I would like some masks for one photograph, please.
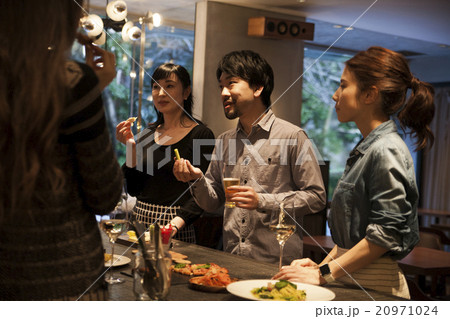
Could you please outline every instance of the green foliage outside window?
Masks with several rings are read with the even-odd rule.
[[[310,139],[312,139],[324,160],[330,160],[329,198],[330,200],[338,180],[344,171],[346,160],[350,152],[361,137],[359,131],[354,123],[340,123],[337,119],[335,108],[335,103],[332,99],[333,94],[339,86],[341,74],[344,68],[344,62],[350,57],[345,55],[327,54],[321,55],[322,51],[306,49],[304,61],[303,89],[302,102],[301,126],[307,133]]]
[[[107,43],[102,47],[114,53],[116,57],[117,68],[117,74],[115,79],[103,92],[104,103],[109,130],[119,163],[124,164],[126,156],[126,147],[115,140],[115,128],[118,123],[138,114],[139,94],[140,39],[134,43],[122,42],[121,33],[108,29]],[[151,76],[156,67],[166,62],[172,62],[184,66],[192,76],[194,39],[194,32],[170,27],[161,26],[152,30],[146,30],[146,38],[143,63],[144,71],[144,81],[141,105],[142,127],[156,120],[156,115],[151,96]],[[76,42],[72,50],[72,55],[75,60],[84,61],[83,48]],[[131,76],[133,69],[136,75],[135,79]]]

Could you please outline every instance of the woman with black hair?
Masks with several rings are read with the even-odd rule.
[[[197,162],[203,171],[207,170],[209,162],[203,154],[211,154],[214,147],[214,136],[212,131],[192,116],[193,100],[191,90],[191,83],[189,74],[183,66],[166,63],[157,68],[152,77],[152,97],[158,116],[157,120],[139,134],[136,141],[131,129],[132,122],[124,121],[118,124],[116,130],[116,137],[122,143],[130,146],[132,160],[123,166],[128,192],[137,198],[137,202],[134,211],[138,220],[144,223],[147,227],[151,224],[156,222],[163,226],[169,223],[173,225],[177,234],[174,238],[188,242],[195,243],[195,233],[192,224],[203,212],[194,201],[189,190],[189,184],[177,181],[173,175],[172,170],[174,162],[174,150],[178,149],[179,153],[184,157]],[[138,159],[141,151],[143,155],[141,160]],[[139,151],[136,157],[136,147]]]

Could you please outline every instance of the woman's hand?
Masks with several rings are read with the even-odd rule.
[[[132,124],[133,123],[127,120],[127,121],[120,122],[116,127],[116,139],[123,144],[126,145],[128,140],[133,144],[135,144],[134,137],[134,136],[131,129]]]
[[[290,266],[283,266],[280,270],[272,279],[285,280],[295,281],[305,283],[317,285],[325,284],[326,281],[322,278],[320,273],[319,266],[315,262],[308,258],[304,258],[302,259],[298,259],[293,261]]]
[[[325,283],[325,280],[321,277],[319,268],[316,264],[316,267],[309,267],[287,266],[283,266],[280,270],[272,279],[282,280],[287,280],[291,281],[311,284],[316,285],[320,285]]]
[[[225,192],[227,197],[227,201],[236,203],[236,207],[252,210],[256,209],[258,206],[258,195],[252,187],[246,186],[231,186],[226,189],[230,192]]]
[[[188,160],[184,159],[180,159],[175,161],[175,163],[173,167],[173,173],[177,180],[184,182],[187,182],[195,180],[200,178],[203,176],[203,172],[200,169],[193,166],[191,164]]]
[[[181,217],[177,216],[175,216],[170,222],[169,224],[171,224],[173,228],[172,233],[172,237],[176,235],[177,231],[181,229],[185,226],[185,222]]]
[[[115,55],[97,46],[90,44],[85,45],[86,51],[86,64],[90,66],[94,71],[98,77],[99,81],[100,90],[102,90],[115,78],[116,74],[116,68]]]
[[[301,267],[318,267],[318,265],[313,261],[309,258],[304,258],[300,259],[293,260],[290,266]]]

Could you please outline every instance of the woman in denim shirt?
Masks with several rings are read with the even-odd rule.
[[[379,47],[372,47],[348,60],[341,78],[340,86],[333,96],[336,106],[337,117],[340,122],[355,122],[363,137],[350,154],[343,175],[339,181],[333,196],[329,220],[333,241],[337,244],[324,260],[318,265],[309,259],[294,260],[290,266],[283,267],[274,278],[292,280],[317,284],[323,284],[337,280],[356,285],[362,288],[369,288],[399,296],[409,299],[409,293],[405,278],[396,261],[406,256],[419,241],[417,212],[418,194],[415,178],[413,162],[407,146],[397,132],[397,125],[390,117],[396,115],[403,129],[409,128],[416,139],[417,149],[425,148],[428,144],[432,145],[434,137],[428,126],[434,115],[434,91],[431,85],[420,81],[411,74],[406,60],[401,54]],[[411,89],[411,96],[406,101],[407,89]]]

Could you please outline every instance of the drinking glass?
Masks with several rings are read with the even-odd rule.
[[[239,186],[240,184],[240,178],[236,176],[233,174],[231,166],[224,165],[223,172],[223,184],[226,197],[228,197],[232,196],[232,194],[238,192],[236,191],[227,190],[228,187],[233,186]],[[225,206],[225,207],[232,208],[236,206],[236,202],[227,201],[226,199]]]
[[[287,210],[287,205],[284,203],[282,203],[274,209],[271,215],[269,229],[276,234],[276,238],[279,243],[280,249],[279,265],[279,269],[281,269],[282,265],[283,251],[285,243],[295,231],[296,227],[295,212],[292,205],[290,205],[289,213]]]
[[[100,222],[100,229],[106,233],[109,238],[111,245],[111,256],[109,268],[109,276],[104,280],[110,284],[115,284],[123,282],[123,279],[119,278],[113,276],[113,271],[112,267],[118,258],[114,254],[115,242],[120,235],[128,230],[128,212],[121,209],[122,202],[119,202],[115,208],[111,213],[102,216]]]

